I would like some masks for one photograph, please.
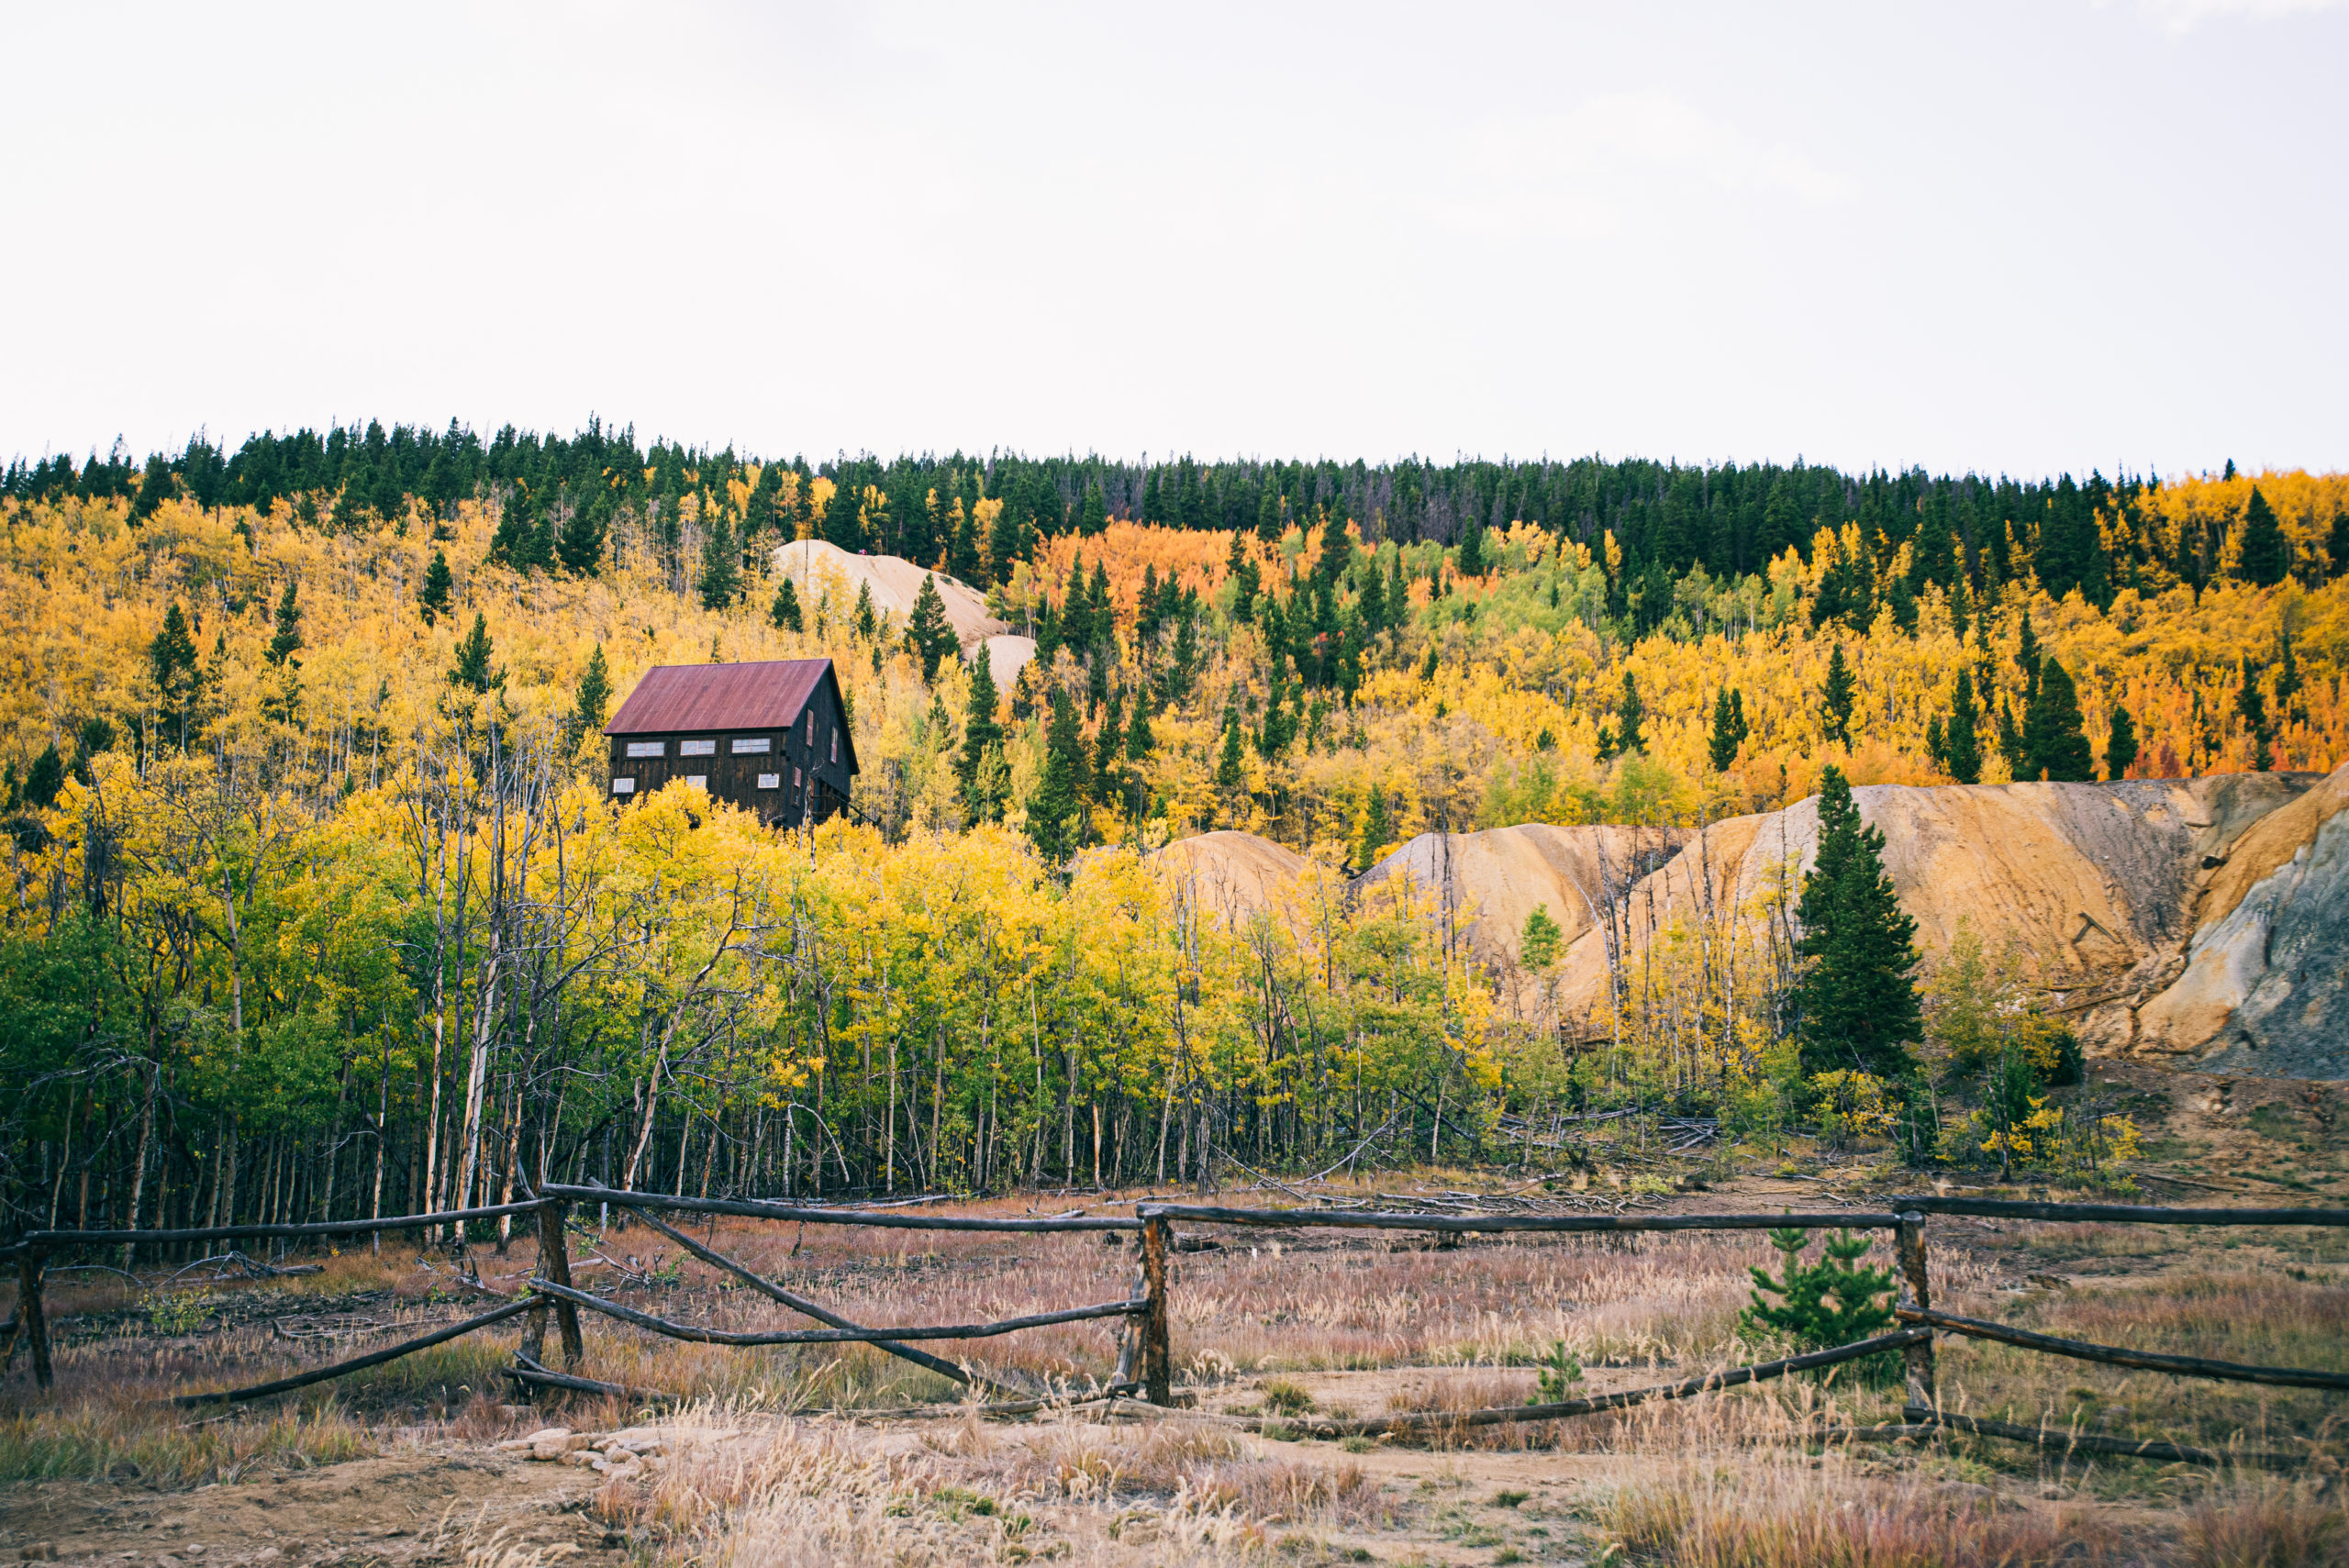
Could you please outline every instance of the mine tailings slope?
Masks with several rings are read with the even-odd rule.
[[[1166,881],[1177,898],[1189,902],[1204,917],[1237,929],[1257,912],[1274,908],[1278,900],[1295,889],[1314,862],[1272,840],[1251,833],[1225,829],[1172,842],[1150,856],[1151,864]]]
[[[2188,780],[1922,787],[1860,786],[1852,793],[1864,820],[1884,830],[1887,869],[1929,955],[1944,951],[1963,919],[1993,949],[2013,941],[2032,966],[2050,1008],[2069,1018],[2093,1053],[2146,1057],[2203,1071],[2300,1077],[2349,1076],[2349,764],[2331,774],[2228,774]],[[1771,885],[1810,866],[1818,842],[1816,796],[1776,812],[1714,823],[1631,890],[1618,942],[1635,960],[1651,929],[1681,920],[1738,921],[1740,941],[1761,941]],[[1551,993],[1558,1018],[1590,1020],[1607,999],[1608,945],[1595,928],[1575,937]]]
[[[1459,920],[1475,955],[1488,963],[1515,964],[1528,915],[1543,906],[1568,943],[1595,929],[1604,907],[1695,837],[1687,828],[1611,826],[1564,827],[1537,823],[1465,833],[1424,833],[1399,846],[1353,882],[1361,892],[1399,876],[1408,878],[1435,908]]]

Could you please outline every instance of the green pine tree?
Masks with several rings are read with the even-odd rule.
[[[264,651],[265,658],[272,666],[283,666],[303,645],[300,630],[301,611],[296,601],[296,583],[289,577],[275,612],[273,636]]]
[[[1824,687],[1826,736],[1848,750],[1852,744],[1850,728],[1854,710],[1855,684],[1840,642],[1833,646]]]
[[[1980,782],[1983,759],[1978,730],[1978,717],[1970,672],[1961,668],[1956,679],[1949,721],[1943,735],[1942,760],[1945,771],[1958,784],[1973,784]]]
[[[1725,773],[1732,765],[1747,733],[1742,709],[1742,692],[1734,698],[1724,684],[1719,690],[1713,714],[1709,743],[1709,759],[1714,773]]]
[[[2087,782],[2096,776],[2092,754],[2074,683],[2058,660],[2049,655],[2040,661],[2036,694],[2025,713],[2021,739],[2023,759],[2015,777],[2026,781],[2044,778],[2052,782]]]
[[[983,798],[979,788],[985,778],[983,764],[991,748],[999,751],[1003,733],[996,717],[1000,695],[992,676],[989,652],[983,643],[972,663],[963,744],[956,762],[956,773],[965,798],[967,814],[973,821],[993,820],[1001,815],[1001,799]]]
[[[2273,732],[2270,726],[2265,693],[2259,684],[2259,673],[2245,657],[2240,663],[2240,683],[2235,707],[2253,743],[2253,764],[2255,770],[2264,773],[2271,770]]]
[[[1024,520],[1013,498],[1007,498],[997,510],[988,531],[986,544],[986,580],[991,583],[1007,583],[1011,580],[1016,563],[1024,557]]]
[[[1137,693],[1132,715],[1127,728],[1125,741],[1125,757],[1132,762],[1146,760],[1154,749],[1155,741],[1149,720],[1149,705],[1143,694]]]
[[[456,663],[449,673],[449,683],[479,693],[485,693],[503,684],[504,673],[493,668],[494,646],[485,626],[485,617],[478,611],[472,630],[456,648]]]
[[[869,580],[860,582],[858,595],[854,608],[853,622],[858,638],[869,640],[874,637],[878,626]]]
[[[1236,706],[1227,706],[1215,779],[1217,787],[1228,802],[1233,801],[1245,787],[1246,780],[1242,761],[1240,717]]]
[[[1267,543],[1276,543],[1285,530],[1282,502],[1278,483],[1268,474],[1260,488],[1255,531],[1257,538]],[[1235,531],[1234,549],[1238,549],[1238,539]]]
[[[833,494],[827,502],[823,518],[823,537],[829,542],[851,553],[861,552],[866,542],[862,516],[862,487],[852,473],[844,471],[838,477]]]
[[[1092,767],[1094,798],[1104,803],[1113,800],[1122,787],[1121,766],[1124,745],[1121,695],[1112,693],[1104,706],[1103,717],[1097,733]]]
[[[453,579],[444,551],[437,549],[428,568],[418,597],[419,611],[427,627],[435,625],[439,617],[448,613],[451,604]]]
[[[1478,577],[1484,574],[1486,568],[1483,527],[1472,521],[1462,536],[1456,553],[1454,571],[1459,577]]]
[[[707,506],[703,514],[710,523],[701,553],[700,603],[706,611],[720,612],[733,604],[740,586],[740,550],[725,511]]]
[[[594,649],[576,692],[571,722],[571,744],[573,751],[584,737],[600,729],[607,719],[608,704],[613,689],[603,648],[599,642]]]
[[[958,645],[955,633],[947,617],[932,574],[926,574],[910,616],[906,637],[907,645],[920,662],[925,683],[934,681],[940,662]]]
[[[1618,713],[1618,724],[1613,738],[1613,751],[1619,754],[1644,751],[1643,731],[1644,709],[1632,674],[1626,670]]]
[[[1842,772],[1831,764],[1824,770],[1819,799],[1819,841],[1813,867],[1804,879],[1798,912],[1804,969],[1797,990],[1801,1064],[1806,1076],[1840,1069],[1864,1071],[1884,1080],[1906,1082],[1915,1070],[1908,1044],[1921,1038],[1921,1011],[1909,974],[1919,958],[1912,943],[1917,923],[1902,911],[1882,860],[1883,830],[1864,825]]]
[[[1538,904],[1526,917],[1521,929],[1520,961],[1521,967],[1536,973],[1546,973],[1557,961],[1563,943],[1563,929],[1549,914],[1546,904]]]
[[[2139,746],[2132,717],[2126,707],[2116,704],[2110,717],[2106,751],[2106,778],[2118,781],[2126,777],[2139,752]]]
[[[1084,537],[1097,537],[1106,530],[1108,515],[1101,487],[1097,482],[1087,487],[1079,516],[1077,532]]]
[[[2254,486],[2242,526],[2238,567],[2243,579],[2258,586],[2270,586],[2281,582],[2288,570],[2289,557],[2288,544],[2277,515],[2257,486]]]
[[[803,617],[795,584],[791,578],[785,576],[778,585],[769,611],[769,623],[778,630],[788,630],[796,633],[804,630]]]
[[[66,769],[61,754],[52,740],[36,759],[28,771],[22,791],[23,803],[43,809],[53,806],[66,779]]]
[[[1077,822],[1087,790],[1087,769],[1082,733],[1074,707],[1065,689],[1055,686],[1051,696],[1044,763],[1027,811],[1027,832],[1041,854],[1054,863],[1064,860],[1082,841],[1082,830]]]
[[[573,506],[563,524],[555,544],[555,552],[562,567],[573,575],[589,576],[599,574],[607,537],[608,504],[607,492],[598,491]],[[771,473],[780,471],[771,463],[766,471]]]

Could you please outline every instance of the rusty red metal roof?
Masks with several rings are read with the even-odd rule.
[[[831,676],[831,662],[829,658],[689,666],[656,666],[647,671],[602,733],[612,735],[715,730],[781,729],[795,722],[820,682]]]

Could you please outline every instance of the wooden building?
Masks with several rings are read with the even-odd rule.
[[[675,780],[758,815],[763,823],[795,826],[822,821],[848,805],[852,780],[859,768],[844,719],[844,706],[831,660],[812,659],[744,663],[654,667],[646,673],[604,730],[609,740],[611,794],[617,800],[647,795]]]

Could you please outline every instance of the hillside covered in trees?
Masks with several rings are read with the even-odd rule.
[[[685,449],[594,425],[572,439],[364,426],[153,456],[11,463],[0,502],[9,668],[0,720],[14,890],[0,966],[8,1016],[6,1200],[14,1215],[106,1222],[366,1212],[495,1197],[547,1173],[697,1190],[825,1192],[1196,1175],[1203,1156],[1326,1163],[1376,1132],[1464,1148],[1498,1116],[1608,1097],[1780,1119],[1816,1110],[1815,1068],[1731,1017],[1649,1047],[1571,1056],[1497,1010],[1493,983],[1403,881],[1350,899],[1341,878],[1415,832],[1535,821],[1689,826],[1806,797],[1828,774],[1856,784],[2330,769],[2349,753],[2340,681],[2349,636],[2349,479],[2298,473],[2053,482],[1637,462],[1152,464],[1013,457],[787,462]],[[836,660],[853,712],[861,820],[786,836],[672,793],[614,812],[594,730],[648,665],[819,655]],[[1039,656],[1001,687],[934,617],[894,622],[849,592],[785,590],[770,550],[805,536],[935,567],[978,587]],[[1170,839],[1231,826],[1277,839],[1319,864],[1274,917],[1234,929],[1184,901],[1143,856]]]

